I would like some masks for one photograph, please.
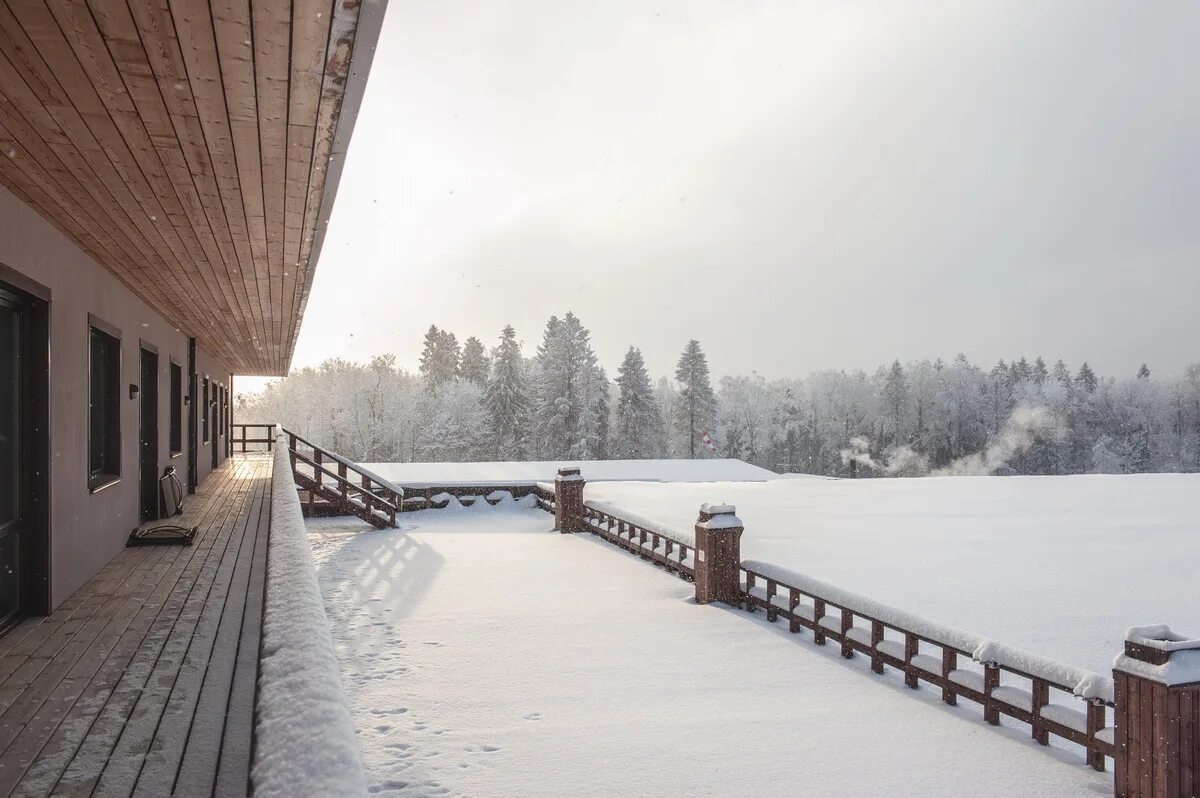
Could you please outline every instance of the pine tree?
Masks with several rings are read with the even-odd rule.
[[[1086,361],[1081,366],[1075,379],[1077,385],[1089,394],[1095,393],[1097,386],[1097,378],[1094,372],[1090,367]]]
[[[1150,371],[1147,365],[1144,362],[1139,368],[1137,372],[1137,379],[1149,379],[1151,375]]]
[[[663,424],[661,410],[645,367],[643,356],[639,349],[631,346],[627,352],[615,380],[619,390],[616,412],[616,425],[613,447],[613,456],[618,459],[645,459],[657,456],[662,449],[661,439]]]
[[[530,402],[524,363],[514,329],[509,325],[504,328],[492,361],[491,373],[487,382],[484,398],[484,404],[489,415],[489,433],[493,459],[520,459],[524,454],[524,436],[528,420]]]
[[[676,426],[685,438],[689,457],[694,459],[701,436],[710,430],[716,415],[716,399],[710,382],[707,361],[698,341],[693,339],[688,342],[677,364],[675,378],[680,385],[679,395],[674,412]]]
[[[570,311],[561,321],[554,316],[549,320],[536,358],[537,376],[534,421],[539,454],[544,457],[589,459],[602,457],[607,447],[608,390],[606,377],[590,344],[590,333]]]
[[[425,335],[419,370],[424,378],[428,390],[435,392],[443,385],[454,381],[458,375],[460,352],[456,336],[448,331],[441,330],[432,324]]]
[[[883,397],[891,427],[891,433],[890,442],[895,443],[900,442],[902,425],[909,399],[909,391],[904,369],[897,358],[888,370],[884,379]]]
[[[432,390],[436,387],[440,375],[439,362],[440,346],[442,338],[442,333],[435,325],[431,325],[424,337],[423,348],[420,358],[419,372],[424,378],[428,387]]]
[[[1053,375],[1055,380],[1064,387],[1072,387],[1073,381],[1070,372],[1063,360],[1058,359],[1053,368]]]
[[[1035,360],[1032,369],[1031,375],[1034,382],[1039,386],[1043,385],[1048,378],[1049,374],[1046,364],[1043,358],[1039,355]]]
[[[488,380],[490,366],[484,346],[478,338],[471,336],[464,341],[458,372],[460,378],[477,385],[484,386]]]

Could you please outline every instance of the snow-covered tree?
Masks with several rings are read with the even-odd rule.
[[[458,376],[461,353],[455,334],[432,325],[425,335],[419,370],[425,380],[427,388],[431,391],[435,391],[444,384],[454,381]]]
[[[556,459],[566,458],[589,459],[602,456],[607,447],[608,390],[607,380],[590,343],[590,334],[573,313],[568,312],[562,320],[552,316],[547,325],[536,359],[536,392],[533,411],[536,447],[541,457]]]
[[[519,459],[524,456],[524,445],[528,430],[528,420],[530,404],[526,367],[514,329],[509,325],[502,331],[499,345],[495,349],[484,398],[484,403],[489,415],[489,434],[492,458],[496,460]]]
[[[461,379],[483,387],[488,381],[490,366],[485,348],[481,341],[476,336],[470,336],[463,343],[459,365],[458,375]]]
[[[627,352],[615,379],[618,389],[612,450],[613,457],[617,459],[642,459],[659,457],[662,453],[663,420],[661,410],[650,381],[641,351],[631,346]]]
[[[716,401],[710,381],[707,361],[698,341],[692,338],[685,347],[677,364],[675,378],[680,388],[673,412],[676,426],[685,439],[689,458],[695,458],[698,450],[703,450],[701,437],[712,429],[716,413]]]

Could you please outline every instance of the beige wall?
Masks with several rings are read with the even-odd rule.
[[[51,382],[50,433],[51,457],[51,606],[57,606],[122,549],[131,530],[138,525],[139,505],[138,462],[139,401],[129,398],[128,384],[140,382],[140,340],[159,348],[159,474],[168,465],[175,465],[185,486],[187,475],[187,423],[184,415],[184,455],[172,458],[169,452],[169,363],[173,358],[184,370],[184,394],[187,390],[187,338],[28,206],[0,186],[0,263],[45,287],[50,293]],[[88,313],[119,329],[122,338],[121,481],[92,494],[87,486],[88,416]],[[229,369],[198,347],[197,372],[230,386]],[[205,478],[212,467],[209,447],[201,445],[198,450],[199,479]],[[219,445],[222,461],[225,447]]]

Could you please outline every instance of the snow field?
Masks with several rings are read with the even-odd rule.
[[[476,511],[436,510],[407,514],[402,531],[365,528],[354,519],[309,519],[309,538],[373,793],[410,796],[706,795],[895,796],[1077,796],[1111,794],[1111,777],[1088,770],[1078,752],[1037,747],[1021,725],[993,730],[973,708],[945,708],[935,690],[907,691],[897,673],[878,678],[852,662],[754,614],[691,602],[694,588],[590,536],[550,534],[551,516],[538,510],[500,506]]]

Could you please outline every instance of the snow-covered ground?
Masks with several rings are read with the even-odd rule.
[[[365,467],[394,483],[410,486],[476,483],[510,484],[519,482],[552,481],[560,466],[578,466],[593,480],[635,480],[657,482],[758,481],[779,479],[774,472],[734,459],[667,460],[546,461],[454,463],[368,463]]]
[[[1200,475],[1157,475],[1041,477],[961,477],[857,480],[783,479],[756,484],[738,483],[681,484],[599,483],[588,486],[586,496],[674,529],[689,540],[701,502],[734,503],[746,529],[742,543],[742,557],[773,563],[955,628],[989,638],[1075,666],[1107,674],[1130,626],[1167,622],[1182,633],[1200,633],[1200,594],[1197,565],[1200,561]]]
[[[408,795],[533,796],[701,795],[904,796],[1111,796],[1111,777],[1088,770],[1078,749],[1044,749],[1031,742],[1027,727],[989,728],[976,707],[945,708],[934,690],[909,691],[894,672],[882,678],[824,648],[739,610],[691,603],[694,588],[588,535],[555,535],[545,512],[503,506],[406,514],[402,530],[374,530],[353,519],[309,519],[310,542],[373,793]]]

